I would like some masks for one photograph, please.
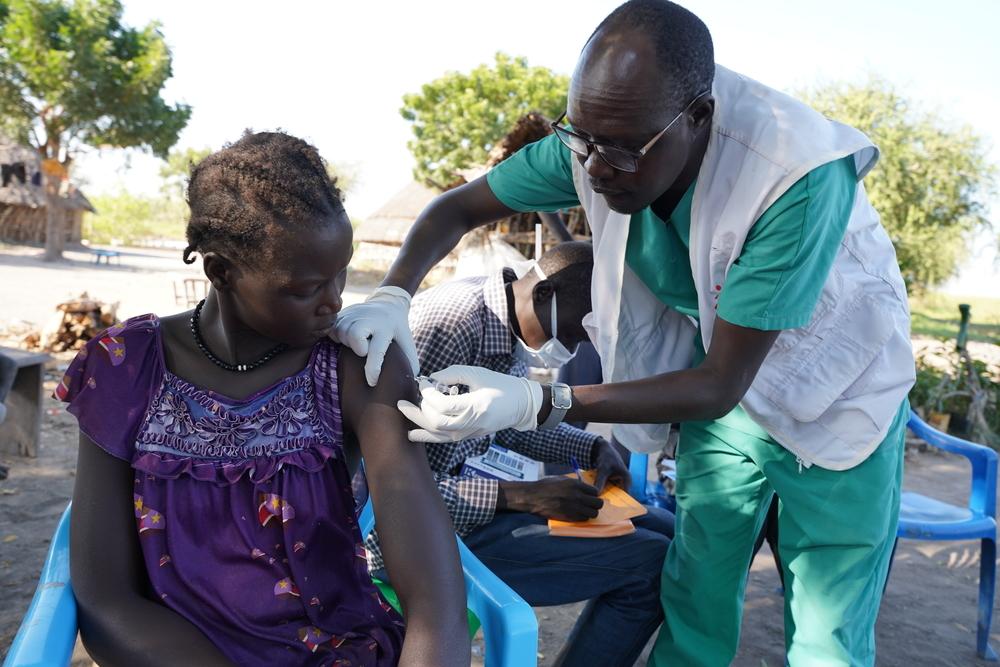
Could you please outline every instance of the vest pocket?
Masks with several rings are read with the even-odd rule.
[[[876,297],[862,294],[839,313],[832,313],[821,330],[801,341],[793,348],[781,353],[783,360],[774,359],[772,368],[790,371],[773,376],[767,372],[766,378],[773,381],[764,383],[764,394],[778,407],[799,422],[811,422],[816,420],[860,378],[886,344],[894,329],[894,322],[891,314]]]

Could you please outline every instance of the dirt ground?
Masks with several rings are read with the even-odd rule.
[[[878,622],[879,665],[906,667],[917,665],[980,665],[974,654],[979,546],[971,542],[906,542],[901,542]],[[5,654],[33,592],[53,529],[73,490],[77,432],[74,419],[54,400],[47,397],[39,458],[4,457],[0,462],[10,467],[10,478],[0,483],[0,655]],[[766,546],[754,565],[747,591],[741,648],[734,664],[743,667],[776,667],[783,664],[782,596],[777,593],[778,579]],[[969,472],[964,460],[950,455],[912,451],[907,454],[905,487],[958,504],[966,502]],[[582,605],[537,609],[540,627],[539,665],[550,665]],[[45,392],[53,390],[58,375],[50,373]],[[994,628],[994,646],[1000,646],[1000,628]],[[82,650],[75,664],[89,665]]]
[[[85,290],[92,297],[102,301],[119,303],[118,316],[124,318],[154,312],[162,316],[185,310],[187,306],[176,302],[174,286],[185,278],[204,278],[199,263],[184,265],[179,251],[152,249],[120,249],[121,256],[116,263],[95,265],[89,251],[81,246],[66,251],[62,262],[48,263],[41,261],[38,248],[0,244],[0,331],[23,331],[44,326],[53,315],[56,304],[77,297]],[[365,272],[351,271],[343,299],[347,305],[363,300],[381,278]]]
[[[978,544],[971,542],[906,542],[901,542],[877,625],[878,664],[888,666],[985,664],[974,656],[979,561]],[[10,477],[0,483],[0,657],[4,656],[30,600],[55,524],[72,493],[76,452],[76,423],[55,400],[46,398],[39,458],[0,457],[0,462],[10,467]],[[156,310],[162,314],[179,310],[167,280],[170,275],[197,274],[176,259],[176,253],[145,251],[126,255],[122,267],[95,267],[84,253],[68,253],[68,261],[54,266],[39,262],[34,251],[0,247],[0,333],[43,324],[56,302],[87,289],[95,298],[122,302],[122,317]],[[779,582],[766,546],[753,566],[747,591],[741,648],[734,664],[743,667],[776,667],[783,664],[782,598],[776,591]],[[904,487],[957,504],[965,504],[969,486],[969,471],[964,459],[939,453],[909,451]],[[567,635],[582,605],[537,609],[540,627],[539,665],[550,665]],[[348,281],[356,285],[347,299],[360,300],[374,283],[371,276],[354,275]],[[46,394],[54,388],[63,359],[48,376]],[[74,665],[90,665],[81,649]],[[995,647],[1000,647],[1000,630],[991,635]]]

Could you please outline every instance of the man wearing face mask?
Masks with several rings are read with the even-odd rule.
[[[615,538],[550,537],[546,519],[580,521],[595,517],[602,503],[597,492],[607,481],[627,487],[629,472],[616,451],[603,437],[562,423],[549,430],[521,432],[510,429],[456,443],[428,444],[428,460],[457,531],[469,548],[494,572],[534,607],[593,600],[581,615],[556,664],[569,665],[631,665],[663,617],[658,600],[660,572],[673,530],[673,514],[658,508],[634,520],[636,532]],[[529,367],[557,369],[572,358],[577,345],[588,338],[580,322],[591,309],[590,286],[594,257],[590,243],[568,241],[553,248],[534,263],[484,276],[446,282],[419,295],[413,301],[409,316],[422,376],[458,363],[524,378]],[[467,459],[485,454],[492,442],[541,462],[571,464],[597,469],[597,488],[574,478],[558,476],[532,481],[508,481],[469,476],[461,471]],[[375,534],[367,542],[370,570],[380,579],[386,578]]]

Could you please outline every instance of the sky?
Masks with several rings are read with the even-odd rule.
[[[349,163],[360,176],[346,203],[351,217],[363,219],[409,182],[413,163],[406,145],[412,130],[399,114],[402,96],[451,70],[464,71],[493,60],[495,51],[526,56],[531,63],[569,74],[589,33],[619,3],[613,0],[547,0],[491,2],[436,0],[391,2],[219,0],[125,1],[125,22],[133,26],[158,21],[173,55],[173,76],[162,93],[168,101],[191,104],[194,111],[177,147],[216,147],[238,138],[244,129],[282,129],[312,141],[328,161]],[[993,0],[837,0],[689,0],[684,4],[703,19],[712,33],[718,62],[775,88],[793,90],[825,82],[862,81],[872,74],[885,78],[922,108],[939,114],[949,123],[970,125],[989,142],[991,161],[1000,165],[1000,2]],[[75,165],[90,194],[127,189],[147,193],[157,192],[159,160],[137,151],[92,150]],[[969,267],[949,289],[964,294],[996,295],[1000,286],[994,236],[981,236]],[[1000,227],[1000,200],[992,203],[993,216]]]

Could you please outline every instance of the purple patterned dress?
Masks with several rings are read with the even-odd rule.
[[[165,604],[197,626],[230,659],[239,665],[319,665],[384,666],[397,664],[403,637],[402,618],[383,601],[370,579],[355,514],[349,474],[345,461],[337,377],[337,347],[327,340],[316,344],[306,369],[240,401],[196,386],[166,370],[158,318],[147,314],[110,329],[87,344],[72,363],[55,394],[78,419],[80,429],[109,454],[129,462],[134,469],[134,513],[143,556],[153,591]]]

